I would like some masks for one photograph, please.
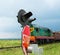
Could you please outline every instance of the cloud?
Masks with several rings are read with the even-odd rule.
[[[17,32],[21,30],[20,24],[18,24],[17,19],[18,18],[6,17],[0,17],[0,32]]]
[[[14,25],[14,22],[16,25],[16,22],[14,18],[8,17],[0,17],[0,25],[1,27],[5,27]]]
[[[1,33],[3,34],[0,34],[0,36],[3,36],[4,38],[4,35],[7,39],[9,36],[9,39],[11,35],[11,39],[13,36],[14,38],[16,34],[14,33],[19,33],[19,30],[21,33],[21,27],[20,26],[22,25],[18,24],[17,19],[16,17],[19,10],[21,9],[25,9],[27,12],[30,11],[33,13],[33,17],[36,17],[37,19],[35,23],[39,24],[41,26],[45,26],[55,30],[58,30],[56,29],[60,30],[60,25],[59,26],[60,20],[60,0],[0,0],[0,33]],[[57,28],[58,26],[59,28]],[[3,33],[1,32],[5,32]]]
[[[15,19],[14,18],[6,17],[0,17],[0,33],[1,31],[1,30],[8,29],[10,28],[8,27],[12,28],[10,27],[15,27],[17,24]]]
[[[7,17],[0,17],[0,39],[14,39],[12,38],[16,39],[14,38],[19,39],[21,38],[21,28],[17,21],[17,18]]]
[[[2,32],[4,33],[0,33],[0,39],[20,39],[21,37],[21,32],[20,34],[16,32],[12,33],[8,33],[4,32],[6,33]]]
[[[56,8],[55,7],[57,4],[56,5],[57,1],[57,0],[45,0],[45,1],[47,5],[47,7],[48,5],[50,9]]]
[[[54,15],[53,10],[54,12],[57,11],[57,13],[60,9],[60,5],[59,7],[60,3],[59,4],[60,0],[28,0],[30,1],[26,0],[0,0],[0,8],[1,6],[0,12],[0,16],[10,16],[10,17],[12,16],[16,16],[19,9],[23,9],[22,8],[26,10],[27,11],[32,11],[35,15],[36,13],[36,16],[40,14],[41,16],[45,16],[43,15],[47,16],[44,14],[52,12]]]
[[[37,20],[33,22],[33,23],[43,27],[46,27],[52,30],[53,31],[60,31],[60,19],[58,18],[50,18],[52,19],[48,18],[37,18]],[[37,23],[37,21],[38,21],[38,22]]]
[[[6,6],[6,7],[13,4],[14,2],[14,0],[0,0],[0,6]]]
[[[36,19],[38,20],[34,21],[34,23],[38,23],[39,21],[39,23],[43,22],[41,23],[52,23],[56,24],[60,23],[60,18],[44,18],[40,17],[42,18],[37,17]],[[38,22],[37,22],[37,21],[38,21]]]

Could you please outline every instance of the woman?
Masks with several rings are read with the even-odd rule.
[[[29,55],[28,51],[28,47],[30,43],[30,28],[27,24],[23,29],[22,34],[22,47],[24,54],[25,55]]]

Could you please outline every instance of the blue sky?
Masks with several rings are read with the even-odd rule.
[[[0,39],[5,38],[21,38],[21,32],[22,28],[19,26],[21,26],[17,21],[17,17],[16,19],[17,14],[20,9],[25,9],[27,12],[32,11],[33,15],[32,17],[36,17],[37,20],[32,23],[34,23],[44,27],[48,27],[49,28],[53,31],[60,31],[60,0],[0,0]]]

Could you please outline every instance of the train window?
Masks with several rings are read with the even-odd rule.
[[[49,29],[46,31],[51,32]]]
[[[35,28],[38,33],[39,29],[37,28]]]

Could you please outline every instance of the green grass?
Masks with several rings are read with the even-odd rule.
[[[54,43],[52,44],[48,44],[39,46],[39,47],[43,47],[44,51],[43,55],[60,55],[60,43]],[[7,49],[0,49],[0,54],[1,55],[23,55],[22,48],[11,48]],[[21,45],[21,41],[19,40],[0,40],[0,48],[2,47],[13,46],[17,46]],[[30,55],[31,55],[31,54],[30,53]]]
[[[60,55],[60,43],[53,43],[51,44],[43,45],[44,51],[44,55]]]
[[[0,49],[0,53],[0,55],[23,55],[22,48],[11,48],[7,49]],[[0,40],[0,48],[2,47],[6,47],[15,46],[20,46],[21,44],[21,40]]]
[[[2,47],[13,46],[21,45],[21,40],[0,40],[0,47]]]

